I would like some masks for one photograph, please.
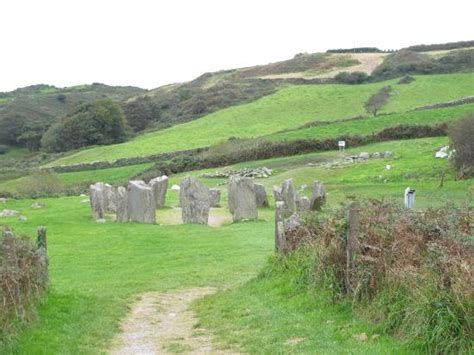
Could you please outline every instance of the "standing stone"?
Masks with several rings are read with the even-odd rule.
[[[156,224],[156,205],[154,196],[152,188],[144,182],[140,180],[136,181],[129,181],[127,192],[128,192],[128,211],[130,220],[133,221],[152,224]]]
[[[166,195],[168,187],[168,176],[164,175],[163,176],[155,178],[151,180],[150,180],[149,184],[152,188],[156,203],[157,208],[161,208],[165,206]]]
[[[368,152],[361,152],[358,157],[360,158],[358,159],[367,160],[371,157],[370,156]]]
[[[247,177],[231,176],[228,185],[228,197],[229,209],[233,217],[233,221],[237,221],[247,219],[258,219],[257,202],[253,180]]]
[[[129,220],[128,203],[128,193],[126,188],[121,186],[117,188],[116,203],[117,210],[116,215],[116,221],[119,222],[128,222]]]
[[[264,186],[260,184],[256,184],[255,182],[254,186],[256,197],[257,203],[257,207],[267,207],[270,205],[269,204],[266,191]]]
[[[288,179],[283,183],[282,188],[282,200],[284,203],[284,217],[287,218],[296,212],[296,204],[297,196],[296,192],[294,188],[293,181],[292,179]]]
[[[221,192],[219,189],[211,188],[210,191],[210,207],[218,207],[220,204]]]
[[[91,208],[92,217],[95,219],[99,219],[104,218],[106,209],[105,185],[99,182],[90,186],[89,192]]]
[[[273,186],[273,194],[275,202],[284,200],[283,199],[282,196],[282,191],[281,187],[277,186]]]
[[[182,217],[183,223],[191,223],[206,224],[208,223],[210,204],[210,189],[194,177],[188,176],[180,183],[180,203],[182,210]]]
[[[105,208],[106,212],[113,213],[117,212],[116,211],[116,189],[112,186],[109,184],[104,184],[105,190]]]
[[[326,191],[324,186],[321,182],[317,181],[314,181],[313,187],[313,191],[310,203],[310,209],[313,211],[320,211],[322,207],[326,202]]]
[[[284,247],[283,245],[284,241],[284,229],[283,222],[284,202],[282,201],[277,201],[275,205],[275,249],[278,251],[282,251]]]
[[[297,211],[300,212],[306,211],[310,210],[310,200],[309,198],[304,196],[305,197],[300,197],[297,201]]]

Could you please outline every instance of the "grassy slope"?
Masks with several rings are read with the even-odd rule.
[[[127,182],[129,178],[152,166],[154,163],[144,163],[146,164],[141,164],[115,168],[104,169],[75,172],[63,173],[57,174],[60,181],[65,187],[80,186],[85,186],[100,181],[116,184]],[[28,182],[29,176],[25,176],[17,179],[0,182],[0,192],[5,192],[14,193],[26,182]]]
[[[378,132],[385,128],[395,126],[400,124],[433,125],[444,122],[452,121],[464,118],[467,113],[474,112],[474,104],[448,108],[409,112],[397,114],[384,115],[366,119],[349,121],[320,126],[273,134],[265,138],[272,140],[312,139],[322,139],[333,138],[352,135],[367,135]]]
[[[363,103],[382,86],[390,84],[394,86],[392,97],[384,112],[401,112],[415,107],[454,99],[474,94],[474,73],[462,74],[427,76],[419,76],[416,81],[408,85],[394,85],[395,81],[355,86],[345,85],[320,85],[292,86],[251,103],[232,107],[206,116],[198,120],[160,131],[142,135],[131,141],[117,145],[105,146],[87,149],[58,160],[53,164],[57,165],[102,160],[113,160],[117,158],[156,154],[162,152],[207,146],[232,136],[249,137],[270,134],[284,129],[297,127],[310,121],[340,119],[364,114]]]

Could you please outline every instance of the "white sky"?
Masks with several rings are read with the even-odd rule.
[[[112,85],[131,85],[150,88],[174,82],[190,80],[205,72],[267,63],[290,58],[296,53],[324,51],[330,48],[376,46],[385,49],[394,49],[410,45],[436,43],[464,40],[474,40],[474,0],[400,0],[396,1],[340,0],[313,1],[295,0],[282,1],[252,0],[194,0],[0,0],[0,91],[8,91],[20,87],[41,83],[63,86],[100,82]]]

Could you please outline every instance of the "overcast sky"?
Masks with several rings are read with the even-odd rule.
[[[394,1],[340,0],[314,1],[205,0],[0,0],[0,92],[34,84],[43,83],[61,87],[96,82],[112,85],[129,85],[152,88],[169,83],[190,80],[205,72],[267,63],[290,58],[298,52],[317,52],[332,48],[363,46],[375,46],[385,49],[394,49],[416,44],[425,44],[474,39],[474,0],[468,0],[402,0]]]

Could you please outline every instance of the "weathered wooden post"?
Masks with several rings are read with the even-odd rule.
[[[348,219],[349,227],[347,238],[346,253],[346,289],[349,294],[352,290],[351,279],[351,275],[355,265],[355,260],[359,245],[358,237],[359,233],[359,219],[360,205],[357,201],[353,201],[348,205],[349,213]]]
[[[5,259],[8,278],[7,283],[7,287],[12,299],[17,315],[22,319],[24,315],[24,311],[21,302],[21,298],[19,280],[17,279],[18,275],[17,271],[18,267],[18,261],[16,253],[15,244],[15,237],[11,231],[5,231],[4,234],[2,246],[2,251]]]
[[[43,286],[47,286],[49,280],[48,271],[48,265],[47,242],[47,232],[46,228],[41,226],[37,230],[37,249],[39,266],[41,270],[42,284]]]

